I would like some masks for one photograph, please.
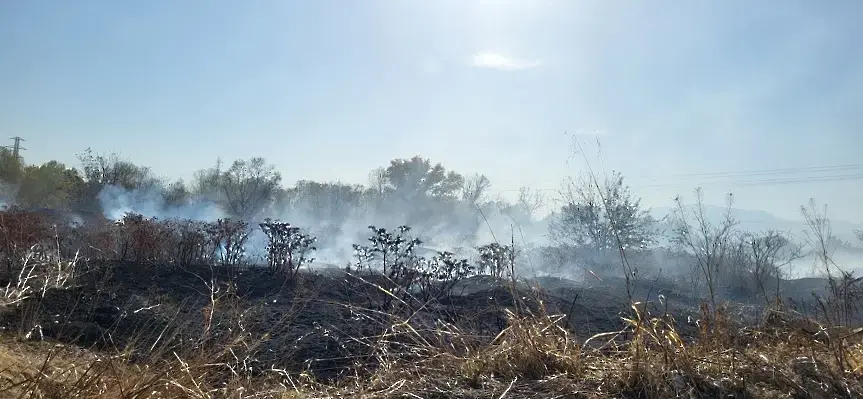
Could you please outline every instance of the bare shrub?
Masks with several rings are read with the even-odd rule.
[[[294,280],[301,267],[314,261],[310,254],[316,250],[314,244],[317,239],[307,234],[302,233],[301,229],[285,222],[273,221],[268,219],[259,225],[268,238],[267,253],[267,261],[270,272],[285,274],[290,281]]]
[[[700,188],[696,190],[696,201],[692,210],[688,212],[681,197],[675,198],[676,208],[672,216],[673,233],[671,239],[677,245],[694,256],[696,269],[700,273],[699,277],[703,278],[707,288],[712,311],[717,310],[717,292],[725,264],[732,252],[732,240],[737,223],[732,214],[733,197],[730,193],[727,197],[727,206],[722,220],[718,225],[714,225],[709,219],[704,207],[703,192]],[[694,288],[693,292],[698,292],[698,281],[693,281]]]
[[[731,256],[730,273],[735,273],[734,280],[727,283],[749,295],[760,295],[768,303],[772,302],[769,294],[773,294],[773,299],[780,297],[780,283],[785,274],[782,269],[803,256],[802,246],[791,241],[784,233],[774,230],[768,230],[761,233],[742,232],[739,235]]]
[[[219,219],[215,223],[211,223],[206,226],[206,231],[209,237],[213,250],[217,255],[217,263],[221,266],[232,271],[236,270],[242,263],[245,258],[245,245],[248,240],[250,232],[249,227],[247,222],[241,220]]]
[[[23,210],[13,206],[0,213],[0,256],[6,267],[7,275],[11,276],[23,266],[22,262],[33,249],[40,249],[44,246],[56,243],[54,230],[45,217],[37,213]]]
[[[16,276],[7,283],[2,293],[2,305],[11,305],[36,295],[42,298],[49,289],[64,289],[74,280],[78,261],[77,257],[70,260],[62,260],[55,254],[37,249],[33,246],[24,256],[21,261],[21,265]]]
[[[155,218],[147,218],[140,214],[128,213],[117,223],[120,228],[121,242],[120,261],[131,261],[144,264],[151,264],[166,261],[166,248],[168,233],[165,225]]]
[[[199,265],[211,264],[213,259],[214,251],[209,241],[209,237],[207,233],[207,225],[205,222],[183,219],[173,219],[165,222],[167,231],[170,236],[168,250],[170,254],[169,258],[171,263],[183,267]]]

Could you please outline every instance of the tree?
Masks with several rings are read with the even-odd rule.
[[[389,188],[388,186],[387,173],[386,169],[382,167],[377,167],[369,173],[369,190],[373,197],[377,199],[381,199],[385,197]]]
[[[831,225],[827,213],[827,207],[825,204],[820,211],[814,199],[810,199],[808,206],[801,206],[801,214],[803,215],[808,227],[804,238],[806,242],[811,249],[812,253],[820,263],[823,272],[828,279],[832,280],[844,272],[833,260],[833,252],[836,250],[838,242],[833,234]]]
[[[0,147],[0,198],[3,202],[12,201],[16,196],[19,185],[24,174],[24,167],[21,159],[17,158],[13,155],[12,151],[4,147]]]
[[[190,185],[190,190],[193,195],[202,198],[216,199],[220,197],[221,191],[221,187],[222,171],[221,167],[222,163],[221,159],[217,159],[215,166],[208,168],[199,170],[194,173],[193,179]]]
[[[737,268],[739,283],[749,292],[756,292],[764,297],[765,301],[769,303],[768,286],[771,280],[775,281],[775,296],[779,297],[780,281],[784,274],[782,268],[787,266],[792,262],[802,257],[802,250],[801,246],[791,241],[784,233],[772,229],[759,233],[744,232],[740,233],[733,259],[733,266]]]
[[[107,185],[114,185],[129,190],[154,187],[162,183],[153,176],[150,168],[136,165],[130,161],[121,159],[115,152],[107,156],[95,154],[89,148],[77,156],[82,165],[83,179],[89,184],[100,189]]]
[[[139,166],[127,160],[123,160],[117,154],[113,153],[106,156],[94,154],[90,148],[77,156],[81,164],[81,174],[83,185],[79,193],[78,209],[86,211],[98,211],[101,207],[97,197],[106,186],[113,186],[128,191],[134,190],[139,194],[151,193],[161,189],[163,183],[154,176],[148,167]]]
[[[517,200],[517,204],[528,218],[533,218],[537,212],[545,205],[545,196],[539,191],[526,186],[519,188]]]
[[[550,234],[558,243],[602,251],[613,249],[623,249],[644,248],[653,243],[653,227],[656,221],[649,215],[649,211],[641,208],[640,199],[634,196],[619,173],[615,173],[613,177],[606,180],[603,186],[599,186],[594,178],[582,179],[580,183],[572,180],[565,184],[562,193],[564,202],[559,215],[550,225]]]
[[[16,201],[20,206],[59,209],[67,209],[73,207],[77,195],[81,187],[82,181],[76,170],[68,168],[63,164],[56,161],[50,161],[38,166],[27,166],[21,184]]]
[[[220,175],[218,181],[225,209],[234,216],[245,219],[251,219],[259,215],[273,200],[280,186],[281,180],[281,175],[272,164],[267,164],[264,158],[255,157],[248,160],[236,160],[229,169]]]
[[[455,198],[460,189],[464,186],[464,178],[458,173],[446,170],[440,163],[432,165],[430,160],[415,156],[410,159],[393,159],[385,170],[386,180],[393,193],[402,198],[410,200],[418,198],[429,197],[440,199],[449,198]]]
[[[479,174],[475,174],[464,181],[464,185],[462,189],[462,201],[470,205],[475,205],[483,199],[486,193],[491,186],[491,182],[485,175]]]
[[[694,257],[697,268],[706,282],[713,311],[716,311],[716,295],[723,265],[732,253],[732,240],[737,222],[732,214],[733,196],[728,193],[726,210],[720,223],[715,225],[709,220],[704,206],[703,191],[699,188],[695,190],[696,200],[694,208],[687,211],[680,196],[675,198],[676,208],[671,216],[673,233],[671,238],[673,243],[683,250],[689,252]],[[697,280],[692,282],[697,286]]]
[[[360,206],[365,189],[359,185],[349,185],[336,182],[322,183],[306,180],[300,180],[290,189],[291,205],[294,210],[299,211],[311,218],[322,220],[327,220],[339,224],[348,217],[353,210]]]
[[[169,183],[164,189],[163,192],[164,205],[167,207],[177,207],[189,204],[191,200],[191,193],[187,188],[182,179]]]

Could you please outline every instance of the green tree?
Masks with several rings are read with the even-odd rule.
[[[13,201],[16,195],[22,178],[24,174],[24,166],[21,159],[14,157],[11,150],[0,147],[0,200],[7,202]]]
[[[400,198],[409,199],[428,197],[440,199],[456,198],[459,192],[464,186],[464,177],[454,171],[448,171],[439,163],[433,165],[430,160],[415,155],[412,159],[393,159],[385,171],[386,180],[390,191]]]
[[[89,148],[77,156],[82,166],[83,178],[89,184],[100,189],[107,185],[114,185],[129,190],[155,187],[161,184],[148,167],[136,165],[130,161],[121,159],[116,153],[105,155],[93,154],[92,150]]]
[[[74,207],[77,196],[81,189],[82,180],[76,170],[69,168],[57,161],[50,161],[38,166],[27,166],[21,183],[16,202],[20,205],[28,207],[35,207],[57,209],[68,209]]]
[[[267,163],[264,158],[254,157],[247,160],[237,160],[226,170],[222,171],[220,160],[215,167],[197,171],[192,184],[192,193],[213,200],[220,204],[224,211],[234,217],[248,220],[257,217],[269,207],[281,192],[281,174],[276,170],[274,165]]]
[[[164,205],[167,207],[175,207],[188,204],[191,200],[191,194],[182,179],[169,183],[163,190]]]

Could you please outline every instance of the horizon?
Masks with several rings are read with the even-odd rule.
[[[491,193],[511,200],[520,185],[554,194],[563,179],[587,170],[586,159],[597,174],[618,170],[647,207],[664,207],[678,194],[690,200],[695,187],[704,186],[707,204],[721,206],[724,193],[734,192],[738,209],[764,211],[783,219],[800,221],[799,209],[811,197],[827,205],[831,219],[863,223],[863,167],[858,160],[863,143],[857,111],[863,103],[863,57],[855,48],[862,29],[853,22],[863,6],[850,1],[818,6],[797,0],[780,9],[738,1],[683,5],[668,1],[619,9],[601,3],[549,1],[307,3],[292,1],[256,4],[151,2],[132,5],[97,0],[79,4],[34,1],[7,5],[0,15],[0,47],[7,61],[0,68],[0,133],[25,138],[23,158],[32,165],[54,159],[78,167],[75,155],[90,147],[97,153],[115,152],[163,177],[189,179],[193,171],[224,161],[260,156],[279,167],[286,187],[301,179],[366,184],[368,172],[395,159],[419,155],[461,174],[483,173],[492,181]],[[585,154],[576,154],[572,139],[577,138]]]

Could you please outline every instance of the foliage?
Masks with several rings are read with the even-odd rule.
[[[461,281],[475,273],[474,267],[470,265],[469,260],[456,258],[454,254],[446,251],[439,253],[428,260],[423,259],[418,263],[417,274],[412,285],[418,286],[419,294],[419,298],[425,303],[432,301],[438,301],[450,295],[453,288]]]
[[[281,182],[281,176],[272,164],[267,164],[263,158],[256,157],[248,160],[238,160],[233,163],[230,168],[223,173],[220,180],[220,186],[225,202],[226,209],[232,214],[240,218],[249,219],[253,218],[260,214],[272,200],[278,189]]]
[[[19,183],[24,174],[24,165],[21,159],[15,157],[11,150],[5,147],[0,147],[0,181],[9,185],[15,185]]]
[[[12,273],[19,269],[26,254],[34,249],[41,250],[49,249],[55,241],[55,233],[50,222],[44,215],[12,206],[0,213],[0,258],[5,265],[7,273]]]
[[[485,273],[498,278],[502,277],[506,274],[511,273],[514,267],[514,261],[516,257],[515,248],[511,245],[503,245],[495,242],[488,244],[476,248],[479,253],[478,271]]]
[[[564,202],[557,219],[552,223],[550,233],[558,244],[568,244],[601,251],[621,248],[625,250],[643,248],[653,243],[655,239],[653,235],[655,222],[647,210],[641,209],[640,200],[631,193],[629,187],[625,185],[621,173],[615,173],[612,178],[606,179],[602,186],[592,177],[577,183],[571,179],[562,192]]]
[[[280,192],[281,174],[276,170],[274,165],[267,163],[264,158],[254,157],[247,160],[235,160],[227,170],[221,170],[221,160],[212,168],[197,171],[191,186],[191,193],[198,196],[215,199],[227,213],[239,219],[250,220],[258,216],[270,206]]]
[[[396,298],[403,300],[410,296],[410,289],[421,274],[417,268],[422,260],[415,253],[415,248],[423,243],[420,239],[409,237],[410,227],[403,225],[392,231],[374,226],[368,226],[372,234],[368,239],[370,245],[353,244],[358,269],[372,271],[376,269],[381,272],[385,279],[379,283],[380,287],[388,293],[377,305],[384,309],[391,309]]]
[[[94,189],[96,194],[103,187],[109,185],[121,187],[128,190],[155,186],[160,183],[152,174],[151,170],[147,167],[139,166],[127,160],[121,159],[119,155],[115,153],[104,155],[94,154],[90,148],[77,156],[82,165],[82,176],[85,182]]]
[[[286,191],[286,198],[292,210],[299,213],[310,219],[331,221],[339,224],[348,218],[353,210],[360,206],[363,200],[364,190],[362,186],[337,183],[322,183],[300,179],[294,186]]]
[[[416,261],[415,248],[423,243],[420,239],[409,237],[410,227],[403,225],[391,232],[384,228],[379,228],[373,225],[368,227],[373,234],[367,239],[371,245],[364,246],[357,244],[352,245],[360,265],[379,268],[383,274],[392,279],[397,279],[406,274],[407,269],[412,267]]]
[[[77,198],[78,193],[83,181],[76,170],[67,168],[61,163],[54,161],[50,161],[39,166],[31,165],[25,167],[22,181],[15,201],[22,206],[34,208],[65,209],[71,208]]]
[[[400,198],[411,199],[430,197],[437,198],[454,198],[464,185],[464,177],[454,171],[447,171],[440,163],[432,165],[430,160],[416,156],[409,159],[396,159],[391,161],[385,172],[388,191]]]

